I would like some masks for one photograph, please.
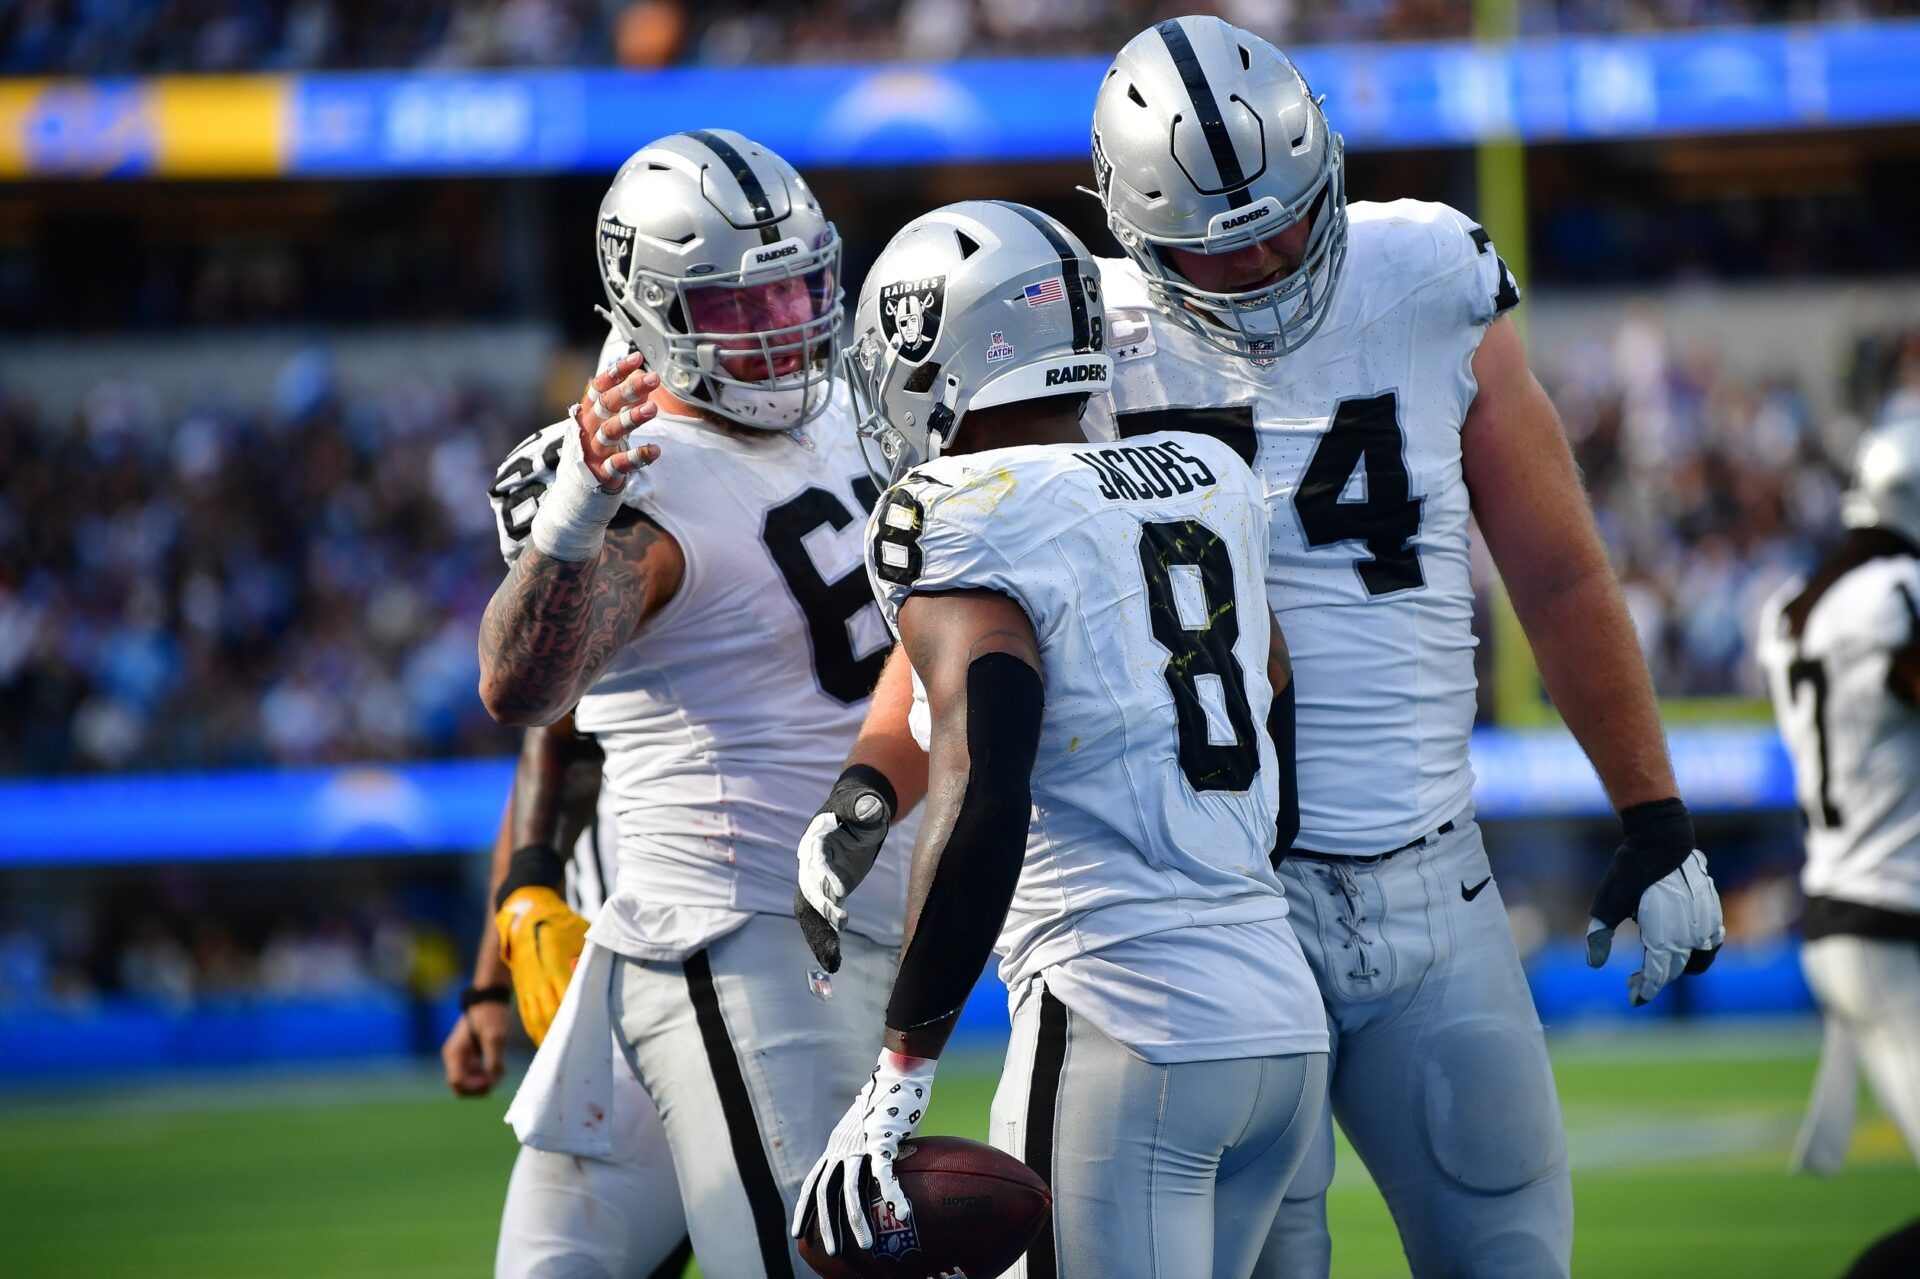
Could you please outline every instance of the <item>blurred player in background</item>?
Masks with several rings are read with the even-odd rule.
[[[1806,843],[1803,966],[1825,1016],[1825,1043],[1814,1092],[1795,1156],[1796,1167],[1829,1174],[1843,1167],[1853,1130],[1860,1070],[1920,1161],[1920,415],[1889,422],[1864,437],[1841,513],[1849,532],[1806,581],[1790,583],[1769,601],[1762,615],[1760,656],[1784,740],[1792,757]]]
[[[1212,17],[1165,20],[1129,42],[1108,71],[1095,104],[1093,157],[1101,201],[1127,259],[1101,263],[1115,371],[1113,435],[1196,430],[1229,442],[1262,478],[1272,511],[1268,597],[1288,636],[1298,685],[1301,822],[1297,845],[1282,865],[1296,931],[1323,989],[1333,1036],[1332,1108],[1390,1205],[1414,1273],[1537,1278],[1568,1273],[1573,1210],[1562,1122],[1542,1032],[1474,817],[1468,744],[1476,707],[1468,523],[1476,518],[1538,659],[1545,685],[1620,812],[1626,835],[1594,899],[1589,962],[1604,963],[1615,927],[1637,917],[1647,954],[1629,989],[1641,1005],[1686,968],[1703,969],[1724,937],[1717,898],[1672,772],[1648,672],[1554,409],[1531,372],[1511,319],[1520,292],[1483,230],[1450,207],[1412,201],[1347,205],[1342,142],[1294,66],[1266,41]],[[1324,1204],[1335,1152],[1329,1117],[1283,1209],[1260,1274],[1325,1277],[1331,1264]]]
[[[570,710],[606,753],[603,781],[619,825],[617,888],[596,918],[552,1028],[508,1116],[525,1145],[574,1155],[609,1155],[610,1041],[659,1108],[697,1257],[711,1275],[788,1277],[801,1266],[784,1231],[809,1161],[867,1071],[866,1047],[877,1036],[904,912],[904,854],[879,863],[883,888],[849,920],[841,972],[815,972],[790,912],[794,852],[810,810],[852,744],[890,646],[859,564],[861,517],[877,495],[832,373],[840,336],[839,237],[792,166],[736,133],[697,131],[659,139],[624,164],[602,203],[596,253],[616,329],[635,352],[595,378],[572,420],[522,454],[531,483],[510,522],[527,540],[481,625],[482,699],[499,720],[550,723]],[[515,856],[501,896],[559,883],[557,858]]]
[[[892,239],[864,283],[848,370],[867,436],[879,442],[895,477],[868,532],[873,585],[912,662],[917,736],[932,752],[927,820],[914,860],[908,930],[878,1063],[811,1175],[824,1240],[887,1252],[911,1214],[891,1163],[924,1114],[940,1052],[990,952],[1000,952],[1014,1028],[992,1113],[991,1141],[1046,1177],[1054,1195],[1051,1219],[1012,1274],[1024,1276],[1247,1276],[1316,1127],[1326,1067],[1326,1022],[1271,862],[1296,825],[1286,649],[1264,599],[1266,511],[1258,481],[1225,444],[1192,435],[1155,433],[1125,447],[1089,445],[1079,421],[1110,380],[1093,260],[1054,220],[1017,204],[969,201],[917,218]],[[879,1183],[873,1224],[868,1223],[862,1168]]]
[[[496,900],[514,855],[550,857],[569,845],[564,901],[549,886],[520,887],[498,912],[510,941],[503,948],[491,905],[487,913],[474,984],[462,997],[463,1012],[442,1049],[449,1082],[459,1096],[486,1096],[501,1080],[508,1029],[506,1000],[517,997],[521,1019],[536,1046],[544,1039],[585,939],[587,921],[598,913],[612,883],[616,815],[600,799],[601,753],[591,740],[573,732],[570,717],[554,725],[527,730],[493,860],[489,903]],[[504,1279],[547,1274],[650,1275],[662,1279],[682,1273],[691,1250],[665,1132],[652,1101],[627,1071],[614,1072],[612,1152],[608,1158],[576,1157],[522,1146],[518,1151],[503,1211],[494,1273]],[[496,512],[503,513],[520,497],[510,488],[495,493]],[[502,522],[502,542],[510,562],[520,547]]]

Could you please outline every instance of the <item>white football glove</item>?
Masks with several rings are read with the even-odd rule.
[[[1650,1002],[1666,985],[1684,973],[1705,972],[1726,938],[1721,906],[1703,854],[1694,846],[1692,821],[1681,800],[1673,799],[1635,806],[1622,813],[1625,837],[1594,895],[1587,937],[1589,966],[1600,967],[1607,961],[1615,929],[1627,917],[1639,923],[1645,952],[1642,968],[1629,977],[1630,1002],[1636,1007]]]
[[[838,1256],[840,1243],[834,1231],[832,1209],[835,1178],[839,1178],[839,1193],[854,1244],[871,1251],[876,1237],[866,1217],[861,1185],[863,1171],[870,1166],[880,1198],[889,1213],[904,1222],[913,1212],[892,1166],[901,1144],[913,1136],[928,1104],[937,1061],[882,1050],[873,1075],[833,1131],[826,1149],[803,1182],[790,1228],[792,1238],[804,1237],[809,1208],[818,1213],[821,1240],[828,1256]]]

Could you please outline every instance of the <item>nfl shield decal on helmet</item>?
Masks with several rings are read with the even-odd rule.
[[[889,343],[895,347],[903,361],[917,363],[925,359],[933,348],[939,331],[946,280],[945,275],[897,282],[883,287],[880,296],[880,319],[883,332]]]
[[[599,222],[599,246],[604,277],[618,293],[624,295],[628,286],[633,253],[635,230],[614,218],[602,218]]]
[[[897,1258],[920,1249],[916,1230],[910,1220],[904,1222],[890,1210],[884,1198],[876,1193],[871,1202],[871,1214],[875,1229],[874,1253],[891,1258]]]

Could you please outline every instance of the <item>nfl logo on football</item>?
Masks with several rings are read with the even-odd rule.
[[[883,1198],[876,1194],[871,1204],[872,1218],[877,1229],[873,1252],[896,1259],[910,1252],[920,1251],[917,1233],[911,1221],[903,1221],[898,1218]]]

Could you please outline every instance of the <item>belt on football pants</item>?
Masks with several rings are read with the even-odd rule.
[[[1329,854],[1301,848],[1290,849],[1286,856],[1328,863],[1361,864],[1379,864],[1401,853],[1422,848],[1456,829],[1456,821],[1448,820],[1434,831],[1383,853],[1364,855],[1351,855]]]

